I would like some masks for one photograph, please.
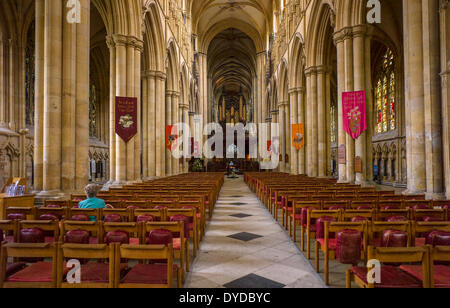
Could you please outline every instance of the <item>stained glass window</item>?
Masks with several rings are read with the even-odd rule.
[[[89,126],[90,136],[93,137],[97,137],[97,96],[96,89],[95,85],[91,85],[90,92],[89,116]]]
[[[26,120],[26,125],[30,126],[34,125],[34,109],[35,105],[34,100],[35,69],[35,45],[34,40],[35,34],[35,26],[33,22],[30,27],[28,34],[27,43],[25,53],[25,92],[26,114],[25,113]]]
[[[337,141],[337,125],[336,121],[337,117],[337,107],[336,105],[332,105],[331,108],[331,143],[336,143]]]
[[[375,99],[375,109],[376,120],[375,133],[383,133],[391,130],[395,130],[397,125],[396,120],[396,84],[395,61],[393,52],[388,48],[381,59],[377,69],[377,74],[375,80],[375,91],[374,95]]]

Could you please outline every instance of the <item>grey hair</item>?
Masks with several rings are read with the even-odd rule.
[[[99,187],[97,185],[93,184],[90,184],[85,187],[85,191],[88,198],[92,198],[96,197],[99,190]]]

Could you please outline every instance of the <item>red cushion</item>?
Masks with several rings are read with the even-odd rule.
[[[428,217],[424,217],[421,219],[425,222],[441,222],[445,220],[441,218],[443,217],[438,217],[426,216]]]
[[[357,217],[353,217],[351,220],[351,222],[364,222],[369,220],[368,218],[360,216],[355,216]]]
[[[383,206],[382,205],[381,210],[395,210],[400,209],[400,206],[396,205],[389,205],[385,206]]]
[[[6,266],[6,277],[8,277],[16,273],[21,270],[22,270],[26,267],[26,263],[22,262],[18,262],[16,263],[8,263]]]
[[[165,206],[155,206],[154,209],[158,209],[158,210],[162,209],[166,209],[169,207]]]
[[[146,214],[138,216],[136,221],[139,223],[142,222],[153,222],[155,220],[153,216],[148,214]]]
[[[26,220],[26,215],[21,213],[11,213],[7,215],[7,220],[15,221],[18,220]]]
[[[6,280],[9,282],[38,282],[47,283],[52,282],[53,278],[52,271],[52,262],[37,262],[11,276]]]
[[[374,284],[375,288],[422,288],[422,284],[419,280],[396,267],[390,266],[381,266],[381,284]],[[367,267],[352,267],[351,270],[356,276],[366,283],[367,283]]]
[[[81,282],[98,283],[108,283],[109,279],[109,264],[105,263],[90,262],[81,266]],[[122,274],[128,268],[128,264],[121,264],[120,268]]]
[[[89,240],[89,244],[98,244],[99,242],[98,238],[94,237],[90,237]]]
[[[427,245],[438,246],[450,246],[450,232],[438,231],[433,231],[428,234],[428,235],[426,239],[426,243]]]
[[[450,268],[446,266],[440,265],[435,265],[433,273],[434,279],[434,283],[436,288],[450,288]],[[420,281],[423,281],[423,271],[421,265],[404,265],[399,267],[406,272]]]
[[[123,231],[119,230],[115,230],[117,231],[112,231],[107,233],[105,236],[105,243],[109,245],[110,244],[112,243],[129,244],[130,240],[130,236],[129,236],[128,232]]]
[[[64,239],[65,243],[78,244],[89,244],[90,235],[88,231],[82,230],[72,230],[67,232]]]
[[[189,237],[189,231],[191,230],[190,227],[192,224],[188,217],[184,215],[173,215],[175,216],[171,216],[169,219],[170,222],[176,222],[183,221],[184,223],[184,233],[185,237]],[[175,235],[173,236],[177,237],[180,235]]]
[[[167,284],[167,264],[139,264],[134,266],[122,280],[121,283],[149,284]],[[173,265],[173,269],[174,277],[176,277],[176,273],[178,269],[178,265]]]
[[[323,216],[325,217],[320,217],[316,222],[316,237],[317,239],[324,238],[325,234],[325,229],[324,231],[325,226],[325,222],[333,222],[337,220],[333,217]],[[330,234],[330,238],[334,238],[334,234]]]
[[[415,238],[415,247],[418,247],[425,246],[426,242],[426,238]]]
[[[48,221],[56,221],[60,219],[59,217],[53,214],[44,214],[39,217],[39,220]]]
[[[46,208],[61,208],[61,206],[56,204],[49,204],[51,205],[47,205]]]
[[[158,230],[151,230],[149,233],[148,240],[148,244],[153,245],[167,245],[173,242],[173,236],[171,232],[167,230],[160,229]]]
[[[140,243],[140,242],[139,238],[130,238],[129,243],[131,245],[139,245]]]
[[[23,243],[44,243],[45,241],[45,233],[42,229],[38,228],[31,228],[27,229],[24,229],[20,230],[20,242]]]
[[[359,206],[358,205],[357,210],[368,210],[373,209],[373,206],[367,205],[361,205],[363,206]]]
[[[383,232],[383,233],[381,241],[381,247],[407,247],[408,243],[408,236],[406,232],[395,230],[387,230]]]
[[[105,216],[104,221],[106,223],[118,223],[123,222],[122,216],[121,216],[117,214],[110,214]]]
[[[354,230],[342,230],[337,233],[336,248],[336,258],[340,263],[356,265],[360,262],[361,258],[362,236],[361,232]]]
[[[79,215],[75,215],[71,217],[71,220],[74,221],[90,221],[90,220],[89,216],[82,214],[77,214]]]

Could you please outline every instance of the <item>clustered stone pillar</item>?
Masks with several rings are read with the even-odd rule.
[[[305,120],[305,96],[304,89],[305,88],[301,87],[297,89],[298,116],[298,123],[302,123],[306,125]],[[299,150],[298,155],[298,162],[299,174],[306,174],[305,159],[305,146],[304,146]],[[305,140],[305,135],[303,137]],[[306,126],[305,127],[306,130]]]
[[[289,91],[290,105],[290,111],[291,109],[290,116],[291,114],[290,122],[291,120],[291,125],[298,124],[298,104],[297,99],[298,101],[298,95],[296,90],[294,89],[293,89]],[[290,150],[291,156],[290,154],[291,170],[291,174],[297,175],[299,174],[298,163],[298,151],[293,144],[293,142],[290,142],[291,152]],[[292,139],[294,139],[294,136],[292,136]]]
[[[405,24],[404,39],[407,45],[405,49],[405,61],[407,69],[405,76],[406,85],[405,92],[407,113],[406,118],[406,132],[408,171],[408,193],[414,194],[426,192],[429,197],[434,197],[442,193],[442,140],[440,131],[441,127],[439,79],[439,29],[437,20],[438,0],[425,1],[417,0],[403,1],[404,9],[404,20]]]
[[[450,0],[441,0],[440,7],[440,29],[441,59],[441,86],[442,92],[441,92],[443,128],[443,156],[444,168],[443,172],[445,176],[446,199],[450,199],[450,93],[449,89],[450,69],[450,55],[448,52],[450,49]]]
[[[115,133],[115,99],[117,96],[138,98],[138,119],[140,119],[141,111],[139,100],[141,96],[140,89],[141,55],[143,48],[143,42],[139,39],[133,36],[129,36],[114,34],[107,37],[107,43],[110,50],[110,87],[111,91],[110,100],[111,123],[110,130],[110,138],[111,142],[110,151],[111,168],[110,175],[112,184],[122,184],[128,182],[132,182],[141,179],[140,138],[140,128],[137,133],[127,144]]]
[[[90,18],[90,0],[81,0],[81,24],[69,23],[66,19],[68,12],[63,0],[36,0],[36,67],[35,90],[35,163],[34,167],[35,177],[34,188],[44,196],[52,196],[64,192],[81,191],[88,181],[89,119],[89,44]]]

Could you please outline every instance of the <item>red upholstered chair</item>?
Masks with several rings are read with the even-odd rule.
[[[307,220],[306,233],[307,241],[306,239],[307,247],[306,251],[307,253],[307,258],[310,259],[310,245],[313,238],[317,239],[324,238],[325,234],[325,229],[324,225],[325,221],[330,221],[336,222],[341,221],[342,215],[342,210],[329,211],[321,210],[307,210]]]
[[[124,208],[124,202],[114,199],[115,200],[110,200],[106,201],[105,199],[105,203],[107,207],[107,208],[114,209],[119,209]]]
[[[55,207],[42,207],[40,208],[36,208],[35,213],[36,219],[39,220],[58,220],[65,219],[67,216],[68,210],[67,208]]]
[[[354,222],[373,221],[376,214],[376,212],[373,208],[372,210],[368,209],[370,210],[347,210],[343,212],[343,221],[352,222]]]
[[[116,287],[121,288],[172,288],[174,272],[177,273],[178,288],[182,287],[181,271],[179,271],[179,267],[173,263],[173,249],[171,243],[167,246],[163,245],[116,245],[115,271],[116,273]],[[151,264],[140,263],[131,268],[131,269],[122,280],[117,273],[120,272],[120,259],[123,258],[133,260],[145,261],[158,260],[165,260],[164,263]]]
[[[376,213],[376,221],[409,221],[410,219],[410,211],[406,209],[392,209],[388,210],[378,210]]]
[[[321,201],[317,200],[318,201],[301,201],[295,200],[293,207],[293,213],[289,215],[289,234],[293,239],[295,243],[297,239],[296,231],[298,226],[302,227],[301,228],[300,233],[301,233],[300,237],[301,245],[302,250],[304,251],[304,238],[307,220],[307,209],[314,210],[321,210]]]
[[[72,218],[73,217],[79,215],[85,215],[89,217],[94,217],[96,221],[100,221],[101,214],[101,210],[99,209],[88,209],[70,208],[68,212],[67,220],[71,220]]]
[[[403,208],[415,210],[424,210],[431,209],[433,208],[433,204],[432,201],[422,200],[407,200],[403,201]]]
[[[8,263],[7,260],[5,272],[5,277],[7,278],[10,276],[23,269],[26,267],[26,263],[24,262],[18,262]],[[0,240],[0,255],[2,246],[8,244],[5,240],[5,242],[1,242]],[[0,274],[1,272],[1,266],[0,268]],[[1,273],[0,276],[2,275]]]
[[[445,222],[447,220],[446,217],[446,210],[442,209],[415,209],[413,210],[412,211],[412,220],[417,221],[440,222],[439,221]]]
[[[5,209],[5,216],[6,220],[31,220],[35,219],[36,213],[35,214],[36,208],[32,207],[9,207]]]
[[[142,224],[133,222],[127,223],[106,223],[102,224],[103,228],[104,239],[104,243],[108,244],[113,243],[117,243],[135,245],[143,244],[142,237]]]
[[[184,222],[180,221],[181,222],[160,222],[146,223],[143,227],[143,231],[141,234],[143,238],[140,242],[152,245],[165,245],[172,244],[174,256],[175,258],[180,260],[181,277],[184,281],[184,270],[189,273],[190,267],[189,240],[185,236],[185,231]]]
[[[428,234],[433,231],[437,231],[450,232],[450,222],[429,222],[417,221],[412,223],[412,243],[416,246],[424,246],[427,240]]]
[[[38,229],[44,232],[44,241],[48,243],[55,243],[59,241],[59,221],[49,220],[47,221],[20,221],[18,228],[19,236],[18,240],[22,243],[32,243],[41,242],[41,232],[30,232],[34,229],[36,231]],[[24,233],[24,230],[30,230],[28,231]]]
[[[18,242],[18,221],[6,220],[0,220],[0,242],[12,243],[17,242]]]
[[[149,202],[145,201],[139,201],[134,200],[130,201],[126,201],[124,204],[124,207],[128,209],[130,208],[139,209],[144,209],[149,208]]]
[[[380,283],[371,283],[367,278],[368,271],[373,267],[353,267],[346,271],[346,284],[347,288],[351,288],[351,283],[354,282],[361,288],[430,288],[429,270],[430,266],[429,247],[388,248],[375,248],[369,245],[368,252],[368,260],[377,260],[383,263],[398,263],[402,264],[415,263],[421,263],[422,272],[425,273],[423,281],[422,281],[405,271],[400,267],[389,265],[382,265],[380,271]]]
[[[63,244],[60,251],[61,256],[58,260],[58,266],[57,285],[61,288],[114,288],[115,279],[116,275],[115,270],[116,265],[115,261],[116,244],[107,245],[105,244],[97,244],[93,245],[85,244]],[[69,259],[82,260],[91,260],[91,262],[83,262],[80,269],[81,271],[80,283],[71,283],[67,281],[66,276],[67,273],[70,269],[64,261]],[[128,265],[120,264],[120,258],[119,260],[118,271],[123,273],[126,269]]]
[[[68,231],[85,231],[89,233],[89,244],[103,244],[103,231],[102,222],[86,221],[63,221],[61,224],[61,241],[66,244],[67,236]],[[73,241],[69,241],[69,243],[73,243]]]
[[[330,222],[326,221],[324,224],[325,234],[324,238],[317,239],[315,246],[315,261],[316,271],[320,273],[319,260],[319,251],[321,250],[324,254],[324,279],[325,285],[329,285],[329,260],[335,259],[344,264],[349,264],[355,266],[359,264],[361,260],[365,260],[365,256],[367,245],[367,221],[363,222]]]
[[[8,258],[26,258],[51,259],[51,261],[40,261],[32,264],[8,277],[0,274],[0,288],[56,288],[57,284],[57,274],[58,244],[44,243],[11,243],[2,246],[1,261],[1,273],[6,273]]]
[[[393,245],[397,246],[406,242],[407,246],[411,246],[411,242],[412,234],[410,222],[406,221],[407,222],[372,222],[369,226],[369,245],[376,247],[382,247],[382,245]],[[391,231],[389,234],[384,232]],[[396,230],[397,232],[391,232]]]
[[[184,209],[195,209],[196,211],[198,225],[200,233],[200,237],[203,237],[205,232],[206,226],[206,210],[203,203],[199,200],[181,200],[178,202],[179,208]]]
[[[400,210],[404,208],[402,200],[380,200],[378,203],[378,209],[381,210]]]
[[[366,201],[360,200],[355,200],[357,201],[352,201],[350,204],[350,209],[355,210],[369,210],[376,209],[377,207],[377,202],[372,201],[368,200],[370,201],[364,200]]]
[[[70,201],[68,200],[44,200],[44,208],[65,208],[70,207]]]
[[[188,223],[184,225],[185,229],[185,233],[184,234],[186,238],[192,239],[193,243],[193,252],[194,258],[197,254],[199,243],[199,231],[197,218],[196,211],[192,209],[168,209],[167,211],[168,221],[174,221],[185,220],[181,217],[184,216],[188,218]],[[177,220],[173,218],[178,217]]]
[[[138,222],[137,221],[137,220],[140,216],[144,215],[148,215],[154,218],[153,222],[154,221],[166,221],[166,209],[134,209],[133,212],[133,216],[132,221]]]
[[[325,210],[345,210],[349,208],[349,203],[351,202],[345,201],[324,201],[322,204],[322,209]]]

